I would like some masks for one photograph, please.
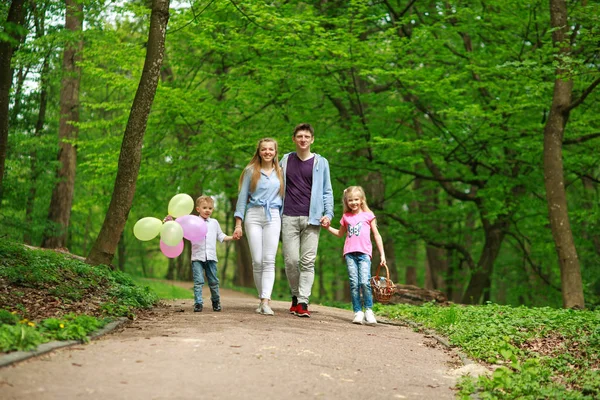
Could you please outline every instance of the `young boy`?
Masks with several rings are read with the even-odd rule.
[[[300,317],[311,317],[308,308],[309,299],[314,281],[314,268],[318,245],[321,224],[326,229],[330,224],[333,214],[334,202],[328,162],[324,157],[311,152],[311,145],[314,141],[314,129],[310,124],[302,123],[295,127],[292,138],[296,148],[296,152],[285,154],[280,163],[283,170],[285,188],[285,192],[282,221],[282,233],[283,251],[286,273],[292,296],[292,303],[289,312]]]
[[[201,312],[203,308],[202,291],[204,283],[204,273],[205,273],[211,293],[211,298],[213,311],[218,312],[222,310],[220,301],[219,282],[217,275],[217,265],[216,240],[221,242],[235,240],[232,236],[225,235],[221,229],[219,222],[216,219],[210,218],[214,209],[214,200],[209,196],[202,195],[196,201],[196,209],[201,217],[207,222],[207,231],[206,238],[203,240],[192,242],[192,253],[191,257],[194,286],[194,295],[195,301],[194,312]]]

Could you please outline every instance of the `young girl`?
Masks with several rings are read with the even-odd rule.
[[[373,300],[370,282],[371,276],[371,267],[372,245],[370,237],[371,231],[380,254],[380,264],[386,267],[386,262],[382,239],[377,228],[375,216],[368,207],[365,194],[363,188],[359,186],[352,186],[344,190],[343,199],[344,213],[340,222],[341,226],[339,230],[327,226],[327,230],[336,236],[341,237],[346,236],[343,254],[346,261],[349,275],[352,304],[355,315],[352,322],[358,324],[365,322],[370,325],[378,323],[372,310]],[[365,309],[363,313],[363,304]]]
[[[235,213],[235,227],[233,238],[238,240],[243,234],[242,221],[245,228],[252,258],[253,274],[260,302],[256,312],[265,315],[271,316],[275,314],[270,306],[270,301],[275,279],[275,260],[281,229],[280,211],[283,204],[284,185],[283,174],[278,159],[277,142],[270,138],[264,138],[259,141],[254,155],[240,176],[238,198]]]

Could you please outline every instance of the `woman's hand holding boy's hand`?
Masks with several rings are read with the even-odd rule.
[[[240,240],[243,235],[243,231],[241,226],[236,226],[234,230],[233,236],[232,234],[234,240]]]

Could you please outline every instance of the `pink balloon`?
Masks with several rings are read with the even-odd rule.
[[[161,239],[160,244],[160,248],[162,252],[166,257],[171,258],[175,258],[179,256],[182,252],[184,247],[184,243],[182,239],[181,242],[175,246],[170,246],[166,245]]]
[[[190,241],[194,242],[199,241],[205,238],[207,233],[207,225],[204,219],[198,216],[193,215],[189,214],[177,218],[176,221],[180,224],[183,229],[183,234],[184,238]]]

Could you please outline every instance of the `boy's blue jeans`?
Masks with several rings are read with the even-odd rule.
[[[203,304],[202,293],[203,286],[205,282],[204,277],[205,272],[206,276],[211,293],[211,299],[212,303],[220,301],[219,285],[219,281],[217,277],[217,262],[213,260],[202,261],[194,260],[192,263],[192,269],[194,285],[194,292],[195,304]]]
[[[364,301],[364,308],[369,309],[373,307],[373,297],[370,283],[371,273],[371,258],[366,254],[358,252],[354,252],[345,254],[345,258],[347,265],[350,284],[350,290],[353,310],[355,313],[362,310]],[[362,302],[361,299],[361,291],[362,293]]]

